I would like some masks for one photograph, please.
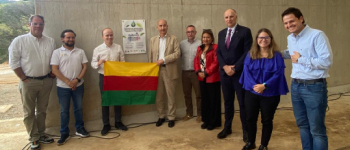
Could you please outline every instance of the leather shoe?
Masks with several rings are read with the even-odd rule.
[[[170,128],[174,127],[175,123],[175,121],[173,120],[169,120],[168,125],[169,129]]]
[[[104,136],[105,136],[111,128],[112,127],[108,124],[109,125],[104,125],[103,130],[102,128],[101,135]]]
[[[247,142],[246,145],[241,149],[244,150],[249,150],[257,148],[256,147],[255,143],[253,143]]]
[[[261,144],[258,150],[268,150],[268,148],[262,145]]]
[[[208,124],[204,122],[201,126],[201,129],[206,129],[208,126]]]
[[[188,115],[188,114],[182,118],[182,121],[188,121],[189,119],[193,118],[193,115]]]
[[[243,131],[243,140],[246,144],[248,141],[248,132],[244,130]]]
[[[224,128],[217,136],[217,138],[221,139],[225,138],[232,133],[232,130],[226,129]]]
[[[209,125],[208,124],[207,130],[209,130],[209,131],[214,129],[216,127]]]
[[[115,126],[116,129],[120,129],[124,131],[127,131],[129,129],[121,122],[117,122],[116,121]]]
[[[159,118],[156,124],[157,127],[161,126],[165,121],[165,118]]]

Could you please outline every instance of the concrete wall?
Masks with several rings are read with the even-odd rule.
[[[72,29],[77,33],[76,46],[85,50],[89,61],[91,61],[93,49],[103,42],[101,38],[101,30],[106,27],[111,27],[114,31],[115,43],[122,44],[121,20],[143,19],[146,20],[146,31],[147,39],[158,34],[156,27],[156,21],[162,18],[167,20],[169,25],[169,32],[177,36],[179,40],[186,39],[185,27],[190,24],[196,25],[198,31],[197,38],[200,38],[202,29],[212,29],[216,36],[221,29],[226,28],[223,17],[223,12],[228,8],[234,8],[238,14],[238,23],[251,29],[254,37],[259,29],[263,27],[269,28],[273,33],[277,43],[282,49],[286,48],[287,41],[286,38],[289,33],[285,30],[281,20],[281,13],[290,6],[297,7],[302,11],[307,24],[312,27],[323,30],[327,35],[329,39],[333,50],[334,58],[334,64],[330,71],[331,78],[328,79],[329,87],[345,85],[350,83],[350,61],[349,57],[350,37],[349,31],[350,21],[348,14],[350,14],[350,1],[346,0],[296,0],[292,1],[288,0],[35,0],[36,14],[42,14],[45,18],[45,34],[56,39],[57,48],[61,45],[59,35],[63,30],[68,28]],[[95,120],[101,118],[100,97],[98,86],[98,75],[96,70],[94,70],[89,66],[88,70],[85,76],[85,91],[83,107],[84,115],[84,120]],[[143,106],[123,106],[123,119],[125,123],[150,121],[155,121],[157,118],[154,105],[147,105]],[[59,106],[56,94],[56,88],[52,91],[47,120],[47,126],[54,126],[59,125]],[[184,115],[184,101],[182,91],[181,79],[179,79],[179,83],[176,88],[178,116]],[[138,54],[134,55],[126,55],[126,61],[133,62],[148,62],[147,54]],[[285,60],[287,66],[286,71],[287,80],[290,81],[291,65],[291,60]],[[288,103],[290,99],[289,96],[283,96],[281,104]]]

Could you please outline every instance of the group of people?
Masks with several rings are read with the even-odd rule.
[[[149,62],[155,63],[160,67],[159,72],[156,105],[159,118],[155,125],[159,128],[168,118],[168,128],[175,127],[176,110],[175,89],[177,83],[178,73],[177,59],[182,58],[182,82],[187,114],[181,120],[186,121],[193,118],[192,87],[195,91],[197,106],[197,122],[203,122],[200,128],[210,130],[222,126],[221,113],[221,87],[224,98],[225,114],[224,128],[216,137],[222,139],[232,134],[232,122],[234,115],[234,105],[235,93],[239,103],[240,117],[243,135],[243,140],[246,144],[241,150],[248,150],[257,148],[255,144],[259,111],[261,111],[262,132],[259,150],[266,150],[273,130],[273,120],[275,112],[280,101],[280,96],[289,93],[284,73],[285,69],[284,59],[292,59],[292,79],[291,92],[294,115],[299,128],[303,149],[315,149],[319,150],[328,149],[328,142],[325,124],[325,115],[327,104],[327,85],[326,78],[329,77],[328,71],[332,63],[332,51],[327,37],[322,31],[311,28],[306,24],[303,15],[299,9],[291,7],[285,10],[281,17],[285,28],[291,33],[288,37],[288,45],[286,50],[280,51],[270,30],[265,28],[260,29],[253,40],[251,30],[237,23],[237,12],[233,9],[227,9],[224,13],[224,19],[227,27],[218,33],[218,43],[214,44],[215,39],[213,32],[209,29],[204,29],[200,40],[196,39],[196,28],[192,24],[186,27],[187,38],[179,43],[176,37],[168,33],[168,22],[162,19],[157,22],[158,35],[150,39],[148,55]],[[84,90],[84,82],[83,77],[86,71],[88,61],[83,50],[74,46],[76,34],[71,30],[64,30],[61,35],[62,47],[55,50],[54,40],[42,34],[44,26],[44,18],[38,14],[29,18],[30,33],[15,38],[9,48],[10,65],[20,80],[20,91],[23,104],[24,116],[24,123],[30,138],[32,149],[40,149],[39,143],[53,143],[53,139],[45,135],[45,122],[47,105],[54,77],[57,77],[57,93],[61,109],[61,138],[57,141],[58,145],[64,144],[69,138],[69,116],[70,101],[72,97],[75,121],[76,135],[83,137],[90,136],[84,128],[82,109],[82,101]],[[102,95],[104,71],[103,67],[104,61],[125,61],[123,50],[120,45],[113,43],[113,31],[109,27],[102,30],[103,43],[94,49],[91,65],[93,69],[98,69],[101,95]],[[109,106],[102,106],[102,113],[103,127],[101,134],[106,135],[111,128],[109,117]],[[115,128],[126,131],[128,128],[121,122],[121,106],[113,106],[115,114]],[[166,113],[165,105],[169,108]],[[165,95],[168,103],[165,104]]]
[[[286,50],[280,51],[270,30],[265,28],[260,29],[253,40],[250,28],[237,24],[237,15],[235,9],[229,9],[224,12],[224,19],[227,27],[218,33],[218,43],[214,44],[215,39],[213,32],[209,29],[204,29],[201,36],[201,40],[195,39],[197,32],[195,26],[189,24],[186,28],[187,39],[183,40],[179,45],[175,37],[167,33],[168,25],[165,20],[159,20],[157,26],[160,35],[151,38],[149,57],[150,62],[156,62],[160,67],[159,79],[156,100],[159,118],[155,126],[160,126],[165,122],[164,101],[165,91],[168,99],[168,126],[172,128],[175,124],[175,90],[177,74],[176,59],[182,57],[182,82],[187,114],[181,120],[186,121],[193,118],[192,87],[195,91],[197,107],[197,122],[202,122],[201,129],[212,130],[222,125],[221,116],[221,87],[224,98],[225,114],[224,128],[217,136],[220,140],[232,134],[232,122],[234,114],[234,105],[235,93],[239,103],[240,117],[243,135],[243,140],[246,144],[241,150],[248,150],[257,148],[255,144],[259,111],[261,112],[262,132],[259,150],[266,150],[273,130],[273,118],[279,103],[281,95],[286,95],[289,91],[285,76],[285,68],[284,59],[292,59],[292,76],[291,94],[294,114],[300,133],[303,150],[315,149],[319,150],[328,149],[328,142],[325,124],[325,116],[327,105],[327,85],[326,78],[329,77],[328,71],[332,63],[332,51],[327,37],[322,31],[311,28],[306,24],[303,15],[299,9],[291,7],[285,10],[281,17],[285,28],[291,33],[288,37],[288,45]]]
[[[60,132],[61,136],[57,143],[59,145],[63,145],[70,137],[70,131],[68,127],[70,118],[70,104],[72,99],[76,131],[76,135],[84,138],[89,136],[89,132],[85,130],[84,125],[82,107],[82,103],[84,92],[84,76],[86,72],[88,60],[85,53],[82,49],[76,47],[75,44],[76,33],[72,30],[68,29],[63,31],[61,35],[62,46],[55,50],[55,44],[53,39],[42,34],[44,27],[44,17],[39,15],[34,15],[29,18],[30,33],[16,37],[11,44],[9,48],[9,61],[10,66],[14,71],[16,75],[20,78],[20,83],[19,88],[21,95],[23,105],[24,117],[24,123],[28,133],[31,144],[31,149],[40,149],[39,143],[51,143],[55,141],[45,134],[45,125],[46,113],[53,82],[53,78],[57,77],[57,94],[60,106],[60,121],[61,125]],[[125,61],[124,57],[124,53],[120,45],[113,43],[113,31],[109,27],[102,30],[102,38],[105,42],[94,49],[91,65],[93,69],[98,69],[100,83],[99,83],[101,95],[102,95],[104,69],[102,64],[106,61]],[[106,135],[111,128],[109,118],[109,106],[102,106],[102,112],[103,128],[100,135]],[[115,118],[115,128],[125,131],[129,129],[121,122],[121,106],[114,106]]]

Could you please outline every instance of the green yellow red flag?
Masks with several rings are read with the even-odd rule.
[[[104,63],[104,81],[102,95],[102,106],[125,105],[137,105],[154,104],[158,82],[159,66],[156,65],[156,63],[146,63],[124,62],[120,62],[108,61]]]

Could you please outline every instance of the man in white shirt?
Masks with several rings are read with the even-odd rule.
[[[102,32],[102,38],[105,42],[94,49],[93,55],[91,63],[92,68],[97,69],[98,69],[99,77],[99,84],[101,96],[102,98],[102,93],[104,78],[104,62],[107,61],[118,61],[125,62],[124,53],[120,45],[113,43],[113,33],[112,29],[108,28],[104,28]],[[109,106],[102,106],[102,118],[104,126],[101,132],[101,135],[106,135],[110,129],[111,128],[109,118]],[[118,106],[114,106],[115,118],[115,128],[118,129],[125,131],[128,129],[122,122],[121,119],[121,107],[119,104]]]
[[[21,95],[23,105],[24,117],[23,121],[29,135],[29,139],[31,142],[31,149],[40,149],[39,143],[51,143],[55,141],[53,139],[45,135],[45,126],[46,112],[50,94],[52,87],[52,79],[50,75],[50,60],[52,53],[55,48],[55,44],[53,39],[42,34],[44,27],[44,19],[41,15],[30,16],[28,25],[30,28],[30,33],[16,37],[9,47],[9,63],[11,68],[20,79],[19,88]]]
[[[64,144],[69,138],[69,134],[70,132],[68,127],[70,118],[70,101],[72,98],[73,106],[76,132],[75,134],[81,137],[88,137],[89,133],[85,129],[83,120],[82,103],[84,91],[84,82],[83,77],[86,71],[87,67],[86,63],[88,62],[84,50],[81,49],[74,46],[76,34],[72,30],[68,29],[62,32],[61,37],[61,41],[63,42],[63,46],[55,50],[52,55],[51,62],[53,72],[57,78],[57,94],[59,99],[59,103],[61,108],[61,126],[60,130],[61,136],[57,143],[59,145]]]
[[[196,122],[201,122],[202,121],[201,116],[201,96],[200,92],[199,83],[196,73],[194,71],[194,58],[196,54],[198,48],[201,44],[201,40],[195,39],[196,34],[197,32],[195,26],[191,25],[188,25],[186,29],[186,34],[188,38],[180,42],[180,46],[182,61],[182,83],[185,101],[186,107],[186,114],[187,115],[182,118],[183,121],[187,121],[193,117],[192,91],[192,86],[194,90],[196,95],[197,109],[197,117]]]

